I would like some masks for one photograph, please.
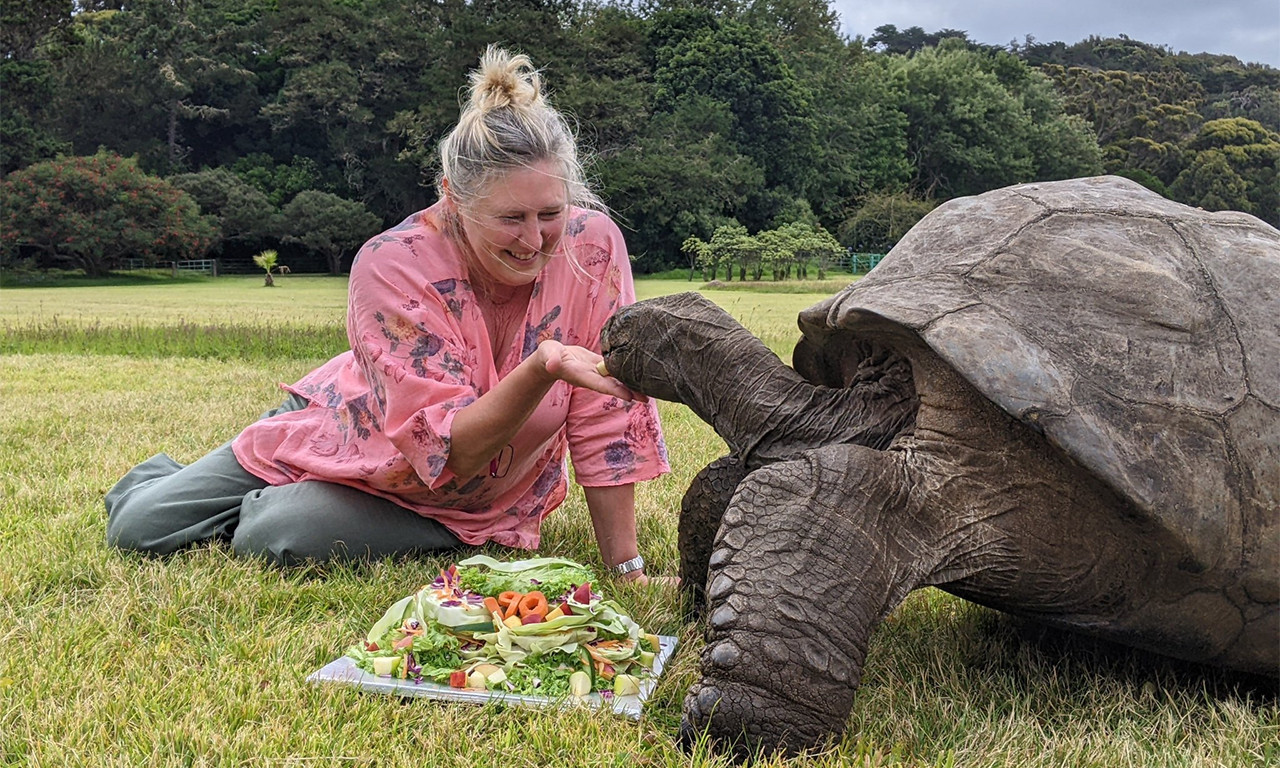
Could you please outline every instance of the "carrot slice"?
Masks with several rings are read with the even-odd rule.
[[[507,606],[504,612],[503,617],[504,619],[513,617],[518,615],[518,611],[520,600],[516,599],[511,601]]]
[[[547,615],[548,602],[544,594],[540,591],[533,591],[528,593],[520,600],[518,608],[519,616],[524,617],[536,613],[542,616]]]
[[[486,609],[490,614],[497,613],[501,614],[501,609],[498,600],[492,597],[484,597],[483,602]]]

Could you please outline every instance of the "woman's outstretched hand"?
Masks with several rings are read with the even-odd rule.
[[[600,372],[601,355],[581,346],[566,345],[554,340],[545,340],[539,344],[539,353],[543,355],[545,361],[544,368],[549,375],[573,385],[587,388],[628,401],[635,400],[646,402],[648,397],[632,391],[615,378]]]

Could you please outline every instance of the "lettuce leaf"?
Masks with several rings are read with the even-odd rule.
[[[558,652],[552,652],[539,657],[532,657],[508,671],[509,690],[515,694],[545,696],[556,698],[567,696],[569,692],[568,677],[571,672],[582,667],[580,661],[575,655]]]
[[[535,635],[527,634],[518,635],[510,628],[503,626],[497,632],[476,635],[476,639],[484,641],[485,645],[479,652],[473,655],[474,658],[486,657],[494,659],[507,666],[518,664],[529,659],[558,651],[569,654],[575,653],[579,645],[595,639],[596,633],[591,627],[579,627]]]
[[[507,562],[503,562],[484,555],[476,555],[458,562],[457,574],[461,585],[479,594],[495,596],[505,591],[527,592],[535,588],[548,597],[556,597],[583,583],[594,581],[594,575],[588,568],[574,561],[562,558],[537,558]]]
[[[401,626],[406,618],[422,618],[418,615],[417,592],[396,602],[385,612],[382,618],[373,625],[366,636],[366,643],[376,643],[382,647],[381,640],[386,633]]]

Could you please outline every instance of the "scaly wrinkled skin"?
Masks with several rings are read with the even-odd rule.
[[[818,386],[796,374],[715,305],[694,293],[640,302],[617,313],[601,340],[608,370],[635,391],[686,404],[716,429],[734,451],[699,474],[681,506],[682,567],[689,582],[705,583],[708,623],[701,678],[686,695],[682,738],[692,742],[703,732],[742,758],[759,750],[797,752],[820,746],[844,730],[873,628],[913,589],[933,585],[989,606],[1183,658],[1254,670],[1275,669],[1271,613],[1243,611],[1229,575],[1181,570],[1186,548],[1032,430],[993,405],[911,332],[890,322],[870,320],[865,335],[832,336],[805,369],[850,388]]]
[[[874,363],[832,374],[841,380],[837,387],[815,386],[782,363],[767,347],[726,313],[697,294],[683,294],[661,300],[661,314],[648,311],[660,304],[647,304],[639,310],[621,309],[602,338],[602,347],[611,373],[625,383],[642,381],[646,395],[687,404],[725,439],[734,453],[711,464],[696,477],[683,498],[679,535],[682,586],[690,593],[695,610],[701,611],[712,541],[736,485],[752,469],[794,454],[798,450],[815,445],[852,443],[884,448],[893,436],[909,428],[917,404],[908,365],[886,349],[867,347],[864,359]],[[696,356],[704,371],[728,370],[739,384],[732,387],[705,387],[681,368],[683,360]],[[762,397],[741,398],[740,387],[751,387]],[[675,348],[682,352],[678,357],[665,354]]]
[[[707,580],[708,564],[715,536],[720,529],[722,517],[738,485],[748,474],[742,462],[737,456],[727,456],[716,460],[703,469],[693,480],[682,499],[678,531],[678,549],[680,553],[680,584],[690,596],[695,614],[701,614],[705,608],[705,587]]]
[[[853,387],[816,386],[788,367],[761,342],[724,311],[694,292],[624,307],[608,323],[602,335],[602,349],[610,374],[650,396],[687,405],[721,436],[750,469],[793,455],[798,448],[839,442],[882,446],[908,425],[916,406],[908,367],[898,358],[889,358],[879,371],[859,373],[862,377]],[[720,371],[726,376],[723,387],[715,377]],[[744,387],[752,392],[750,397],[743,397]]]

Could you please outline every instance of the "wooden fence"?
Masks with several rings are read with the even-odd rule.
[[[195,272],[217,277],[220,271],[217,259],[206,259],[175,261],[162,261],[149,264],[142,259],[134,258],[125,259],[124,268],[128,270],[136,270],[149,268],[170,270],[175,278],[181,273]]]

